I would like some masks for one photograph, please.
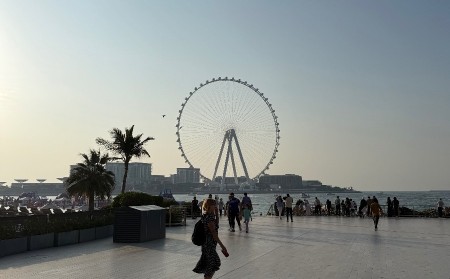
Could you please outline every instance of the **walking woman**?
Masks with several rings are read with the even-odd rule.
[[[202,220],[206,233],[206,240],[202,247],[202,253],[200,259],[195,267],[193,271],[197,273],[204,274],[204,278],[208,279],[212,278],[215,272],[220,269],[221,262],[216,250],[217,243],[221,248],[224,255],[228,256],[227,250],[219,238],[218,234],[218,230],[219,226],[215,218],[216,202],[212,199],[207,199],[203,204],[203,211]]]

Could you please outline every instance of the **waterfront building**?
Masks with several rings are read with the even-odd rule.
[[[200,169],[198,168],[177,168],[177,173],[175,176],[175,184],[184,183],[200,183]]]
[[[151,179],[152,167],[152,163],[130,162],[128,166],[127,182],[127,186],[126,190],[134,190],[145,191],[149,188]],[[110,162],[106,164],[106,169],[114,173],[115,177],[115,188],[113,193],[117,193],[121,191],[122,183],[123,178],[125,170],[124,163],[120,162]],[[77,166],[72,164],[70,167],[70,173]]]
[[[137,186],[135,185],[149,184],[150,182],[152,170],[152,164],[150,163],[131,162],[128,166],[127,185],[132,185]],[[124,167],[124,163],[118,162],[112,163],[106,163],[106,170],[111,171],[115,174],[116,180],[116,185],[118,184],[117,182],[122,181],[125,169]]]
[[[225,177],[223,184],[228,185],[237,185],[235,181],[235,177],[234,176],[232,177]],[[239,176],[241,177],[237,177],[238,183],[239,184],[243,183],[248,182],[248,179],[244,176]],[[222,184],[222,176],[218,176],[214,179],[214,183],[215,182],[219,184]]]
[[[287,174],[283,175],[264,175],[259,178],[259,184],[261,188],[267,188],[271,186],[272,185],[277,185],[281,186],[282,189],[298,189],[302,188],[302,177],[298,175],[292,174]]]

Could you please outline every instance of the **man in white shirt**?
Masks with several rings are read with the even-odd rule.
[[[289,222],[289,215],[291,219],[291,222],[293,222],[293,209],[292,207],[293,203],[293,199],[288,193],[287,196],[285,199],[285,206],[286,212],[287,222]]]
[[[321,204],[320,200],[316,197],[315,198],[315,202],[314,200],[315,208],[315,214],[317,215],[321,215]]]

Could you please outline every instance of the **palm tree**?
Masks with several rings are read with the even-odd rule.
[[[89,156],[85,154],[80,154],[84,159],[84,163],[78,163],[69,176],[65,183],[67,186],[67,192],[71,195],[87,195],[89,202],[89,211],[94,211],[94,199],[96,195],[103,199],[106,197],[110,198],[114,188],[115,180],[114,173],[105,169],[106,163],[114,159],[107,154],[102,154],[98,151],[91,149]]]
[[[133,157],[139,158],[145,156],[151,157],[144,146],[147,142],[155,139],[152,137],[148,137],[142,140],[143,133],[136,136],[133,136],[134,125],[129,128],[125,128],[125,132],[123,132],[119,129],[115,128],[109,132],[113,141],[108,141],[102,138],[97,138],[96,143],[104,147],[108,150],[121,157],[120,159],[124,162],[124,173],[122,185],[121,193],[125,192],[129,163]]]

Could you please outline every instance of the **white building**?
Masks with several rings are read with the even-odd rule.
[[[127,178],[127,185],[136,186],[145,184],[149,184],[151,180],[152,167],[152,163],[147,163],[131,162],[129,164]],[[121,185],[125,169],[124,167],[124,163],[120,162],[116,162],[112,163],[107,163],[105,168],[115,174],[116,186]]]

